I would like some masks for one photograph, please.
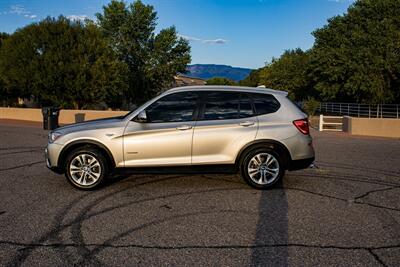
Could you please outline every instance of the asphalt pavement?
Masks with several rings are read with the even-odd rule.
[[[115,177],[104,187],[96,191],[86,192],[73,189],[62,175],[54,174],[45,167],[43,150],[47,140],[47,132],[33,125],[23,126],[2,121],[0,128],[0,266],[251,266],[400,266],[400,140],[349,136],[342,133],[320,133],[313,131],[318,168],[287,173],[282,183],[272,190],[260,191],[250,188],[236,175],[134,175],[127,177]]]

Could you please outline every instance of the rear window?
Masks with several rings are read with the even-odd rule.
[[[277,111],[280,107],[280,103],[278,101],[274,96],[267,94],[261,94],[253,93],[251,94],[256,112],[257,115],[261,115],[273,113]]]

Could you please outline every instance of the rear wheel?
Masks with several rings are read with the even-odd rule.
[[[94,148],[87,147],[89,148],[79,148],[73,151],[67,156],[67,160],[65,168],[65,174],[68,181],[75,187],[79,189],[86,190],[93,189],[100,186],[106,179],[108,172],[108,163],[106,159],[101,152]]]
[[[242,162],[241,167],[241,174],[244,179],[248,184],[254,188],[259,189],[266,189],[270,188],[278,182],[284,175],[285,169],[283,165],[281,157],[278,153],[271,149],[267,148],[257,148],[247,153]]]

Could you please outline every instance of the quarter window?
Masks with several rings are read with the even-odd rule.
[[[194,113],[197,103],[198,95],[193,92],[182,92],[168,95],[160,99],[151,105],[146,109],[146,113],[148,121],[152,123],[171,122],[177,122],[190,121],[194,120]]]

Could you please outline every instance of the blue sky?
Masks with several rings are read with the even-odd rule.
[[[242,67],[259,68],[274,57],[279,57],[285,49],[297,48],[308,49],[313,45],[314,39],[311,34],[313,30],[326,24],[328,18],[345,13],[354,0],[143,0],[144,3],[153,5],[158,13],[158,30],[175,24],[179,33],[190,41],[192,48],[192,63],[201,63],[224,64]],[[61,14],[75,18],[81,18],[85,17],[94,18],[95,13],[101,11],[102,6],[108,3],[108,0],[0,0],[0,31],[11,32],[30,23],[36,22],[48,16],[57,16]]]

